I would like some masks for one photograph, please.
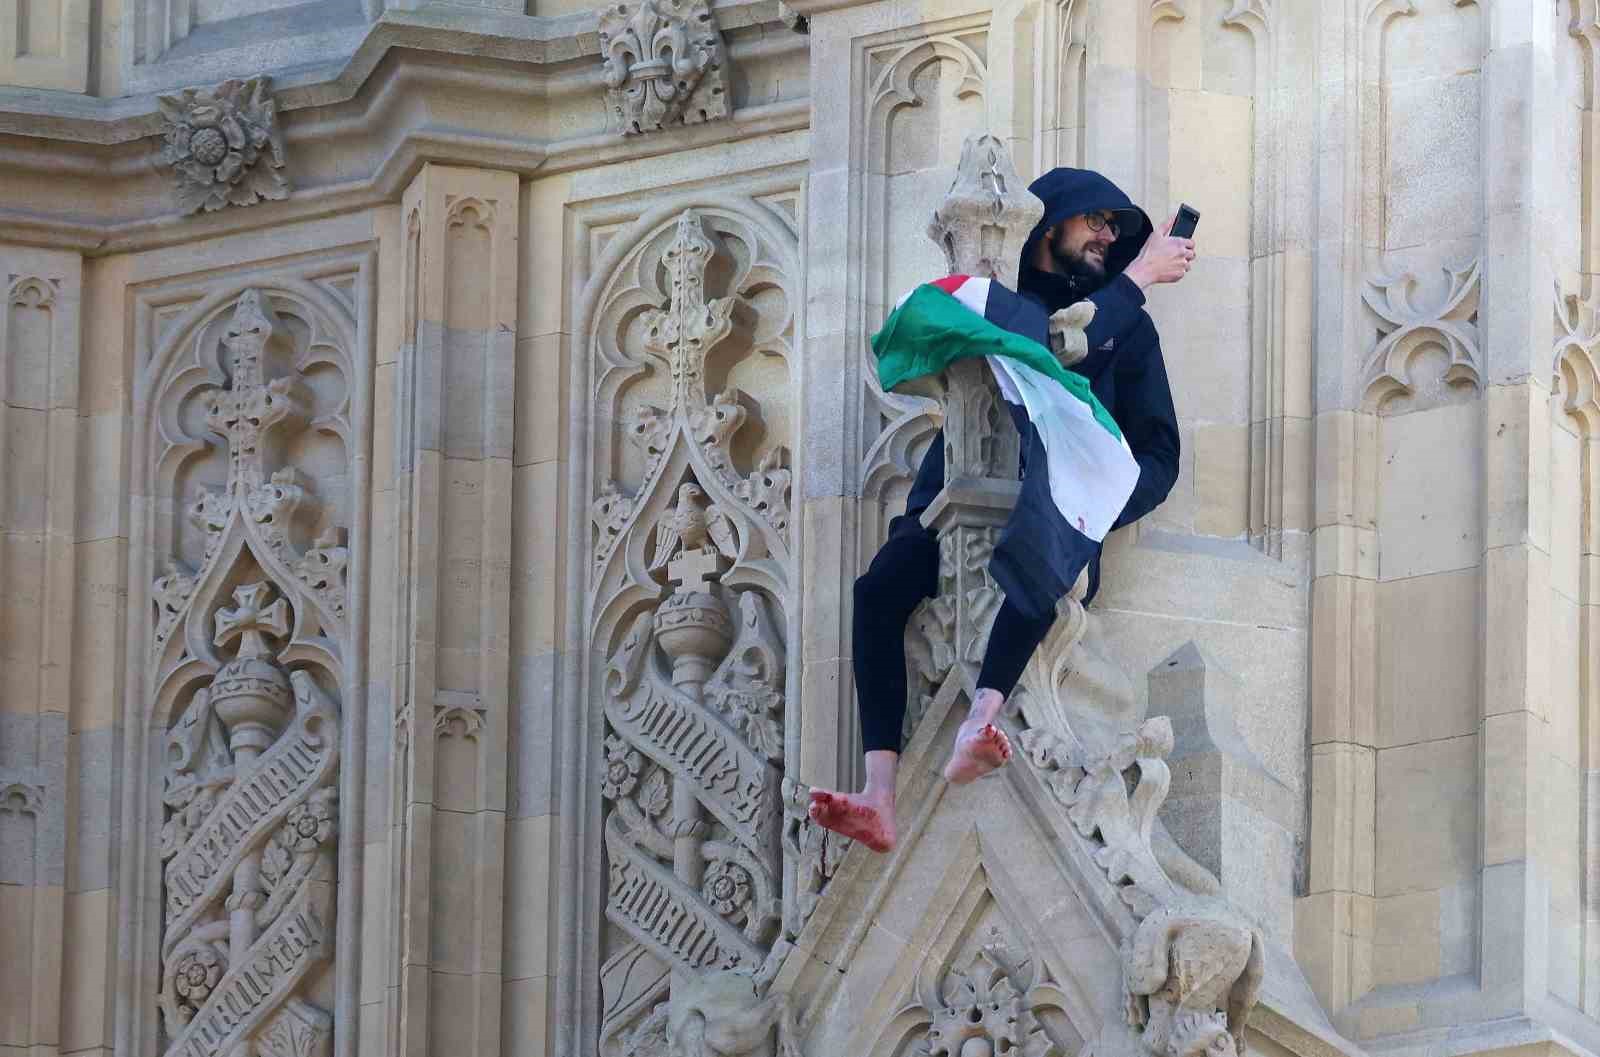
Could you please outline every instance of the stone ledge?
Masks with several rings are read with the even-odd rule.
[[[607,127],[602,71],[596,56],[547,68],[469,52],[453,55],[410,47],[394,48],[353,96],[335,105],[319,105],[307,89],[283,122],[294,189],[289,199],[178,219],[167,172],[158,164],[160,139],[132,137],[146,117],[125,117],[88,128],[97,134],[115,130],[122,139],[106,142],[0,135],[0,185],[11,190],[0,210],[3,241],[99,255],[161,246],[332,215],[394,201],[422,165],[431,162],[549,175],[691,152],[758,137],[805,132],[811,119],[805,78],[807,39],[761,17],[777,13],[777,0],[761,0],[727,9],[745,27],[726,34],[731,58],[745,73],[741,98],[727,119],[641,136],[625,136]],[[120,99],[100,106],[113,109],[130,105]],[[576,16],[560,20],[570,28],[582,20]]]
[[[598,10],[554,16],[521,16],[437,4],[414,11],[386,11],[374,22],[349,58],[278,73],[270,69],[242,69],[237,75],[271,74],[279,115],[311,107],[327,106],[352,100],[392,51],[406,50],[504,60],[537,67],[528,73],[529,87],[544,86],[570,72],[552,68],[599,56]],[[156,103],[157,91],[106,99],[57,90],[0,87],[0,133],[104,145],[120,144],[160,134],[161,119]],[[729,37],[730,51],[739,59],[738,31],[750,29],[793,36],[798,49],[806,48],[805,39],[782,24],[779,0],[730,0],[712,5],[720,28]],[[578,79],[600,85],[597,64]]]

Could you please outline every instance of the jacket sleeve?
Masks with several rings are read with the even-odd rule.
[[[1132,523],[1156,508],[1169,495],[1178,475],[1180,438],[1160,344],[1154,325],[1148,321],[1121,352],[1117,364],[1115,406],[1112,411],[1140,467],[1139,479],[1113,529]]]
[[[1107,284],[1086,299],[1096,305],[1096,314],[1085,329],[1090,351],[1099,349],[1109,341],[1124,342],[1144,318],[1145,295],[1137,284],[1120,272]]]

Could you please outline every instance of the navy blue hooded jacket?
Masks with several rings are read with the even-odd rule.
[[[1094,302],[1097,311],[1087,329],[1089,356],[1072,369],[1088,378],[1094,393],[1115,418],[1141,470],[1138,481],[1114,527],[1122,527],[1147,514],[1166,499],[1178,476],[1179,434],[1156,326],[1144,309],[1144,291],[1123,274],[1154,230],[1149,218],[1110,180],[1093,171],[1059,167],[1034,181],[1029,189],[1043,201],[1046,211],[1022,248],[1018,292],[1039,303],[1047,314],[1083,299]],[[1013,604],[1032,617],[1048,614],[1071,586],[1082,561],[1072,562],[1072,548],[1054,538],[1057,520],[1044,472],[1028,474],[1025,458],[1018,506],[997,544],[991,570]],[[1046,230],[1069,217],[1098,210],[1119,213],[1119,236],[1106,255],[1106,279],[1100,282],[1040,271],[1028,263]],[[896,524],[896,532],[920,528],[919,518],[945,484],[942,432],[929,447],[907,500],[907,521]],[[1089,598],[1099,589],[1098,552],[1089,563]],[[1024,454],[1041,441],[1020,415],[1018,425],[1033,434],[1023,444]]]

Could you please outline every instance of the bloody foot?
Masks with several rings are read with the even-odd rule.
[[[892,806],[883,805],[860,794],[850,794],[813,789],[810,794],[809,817],[820,826],[866,845],[870,850],[882,854],[893,849],[896,838]]]
[[[1008,762],[1013,752],[1007,737],[994,723],[968,719],[959,729],[951,758],[944,770],[944,777],[953,784],[961,785],[982,777]]]

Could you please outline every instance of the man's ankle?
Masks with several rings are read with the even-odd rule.
[[[998,716],[1004,704],[1005,699],[998,691],[980,688],[968,711],[967,722],[990,723]]]

